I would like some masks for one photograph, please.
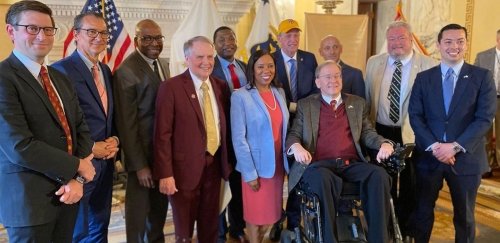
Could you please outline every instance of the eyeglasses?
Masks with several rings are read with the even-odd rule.
[[[41,30],[43,30],[44,35],[49,36],[54,36],[56,33],[58,28],[52,27],[41,27],[34,25],[21,25],[17,24],[13,26],[16,26],[25,27],[27,33],[31,35],[38,35]]]
[[[137,37],[140,38],[144,43],[145,44],[150,44],[154,41],[156,41],[158,43],[163,43],[165,39],[165,37],[163,36],[141,36]]]
[[[80,28],[75,30],[83,30],[87,32],[87,36],[91,38],[97,38],[99,34],[102,39],[109,39],[111,35],[109,32],[105,31],[100,32],[94,29],[86,29]]]
[[[324,74],[326,75],[321,75],[316,78],[323,78],[329,81],[331,80],[335,80],[333,79],[337,80],[342,78],[342,75],[340,74],[334,74],[336,75],[328,74]]]

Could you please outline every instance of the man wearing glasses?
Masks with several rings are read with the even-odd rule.
[[[47,67],[43,60],[52,48],[56,31],[51,9],[44,4],[36,1],[20,1],[11,5],[6,14],[6,31],[14,46],[12,53],[9,57],[0,63],[0,196],[0,222],[6,227],[10,242],[71,242],[73,230],[78,209],[77,202],[81,199],[83,192],[83,183],[93,181],[95,170],[92,164],[92,143],[89,132],[72,86],[65,76],[51,67]]]
[[[84,185],[84,193],[81,202],[73,236],[73,242],[106,242],[111,210],[112,188],[113,181],[114,161],[118,149],[119,139],[113,135],[114,128],[113,123],[113,100],[111,84],[112,77],[111,72],[107,65],[99,62],[99,56],[106,48],[110,34],[107,29],[105,21],[101,14],[88,12],[76,16],[74,20],[74,36],[77,49],[73,54],[51,65],[65,74],[75,87],[78,98],[91,134],[91,138],[95,142],[93,149],[94,158],[92,162],[96,170],[95,180]]]
[[[156,95],[161,82],[170,77],[168,63],[165,59],[159,57],[163,49],[164,37],[158,24],[151,19],[140,20],[136,25],[134,42],[136,50],[127,57],[116,71],[114,75],[113,89],[116,107],[115,115],[117,130],[121,139],[124,156],[122,160],[128,173],[125,200],[125,217],[127,242],[131,243],[154,242],[164,242],[164,227],[168,206],[168,197],[159,192],[158,181],[152,179],[153,167],[153,132]]]

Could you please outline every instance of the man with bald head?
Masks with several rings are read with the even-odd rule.
[[[321,40],[319,50],[320,55],[324,58],[325,61],[331,60],[337,63],[341,66],[342,70],[341,69],[343,84],[342,92],[356,95],[365,98],[365,84],[363,78],[362,72],[358,69],[344,63],[340,58],[343,50],[342,45],[337,37],[331,35],[327,35]]]
[[[167,61],[159,57],[162,51],[164,38],[160,26],[152,20],[146,19],[138,22],[136,26],[134,42],[136,49],[132,54],[128,56],[116,71],[114,77],[114,84],[116,123],[122,146],[124,157],[123,161],[128,174],[125,202],[125,213],[127,242],[164,242],[164,235],[163,231],[169,199],[158,191],[158,181],[152,179],[153,149],[153,133],[156,93],[161,83],[169,77],[169,70]]]

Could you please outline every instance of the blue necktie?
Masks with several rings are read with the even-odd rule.
[[[451,102],[454,90],[454,72],[452,68],[449,68],[445,75],[445,77],[443,83],[443,94],[445,109],[447,115],[448,113],[449,107]]]
[[[297,74],[296,61],[295,59],[291,59],[289,60],[290,66],[290,88],[293,102],[296,102],[298,97],[297,96]]]

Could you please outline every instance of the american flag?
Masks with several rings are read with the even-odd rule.
[[[83,8],[81,13],[90,12],[95,12],[103,15],[107,24],[108,30],[111,34],[107,47],[106,53],[103,62],[108,64],[108,65],[113,72],[126,57],[129,54],[134,51],[134,46],[127,32],[124,27],[123,21],[118,13],[113,0],[87,0],[87,1]],[[75,50],[73,30],[71,30],[65,40],[64,45],[63,57],[69,56]]]

